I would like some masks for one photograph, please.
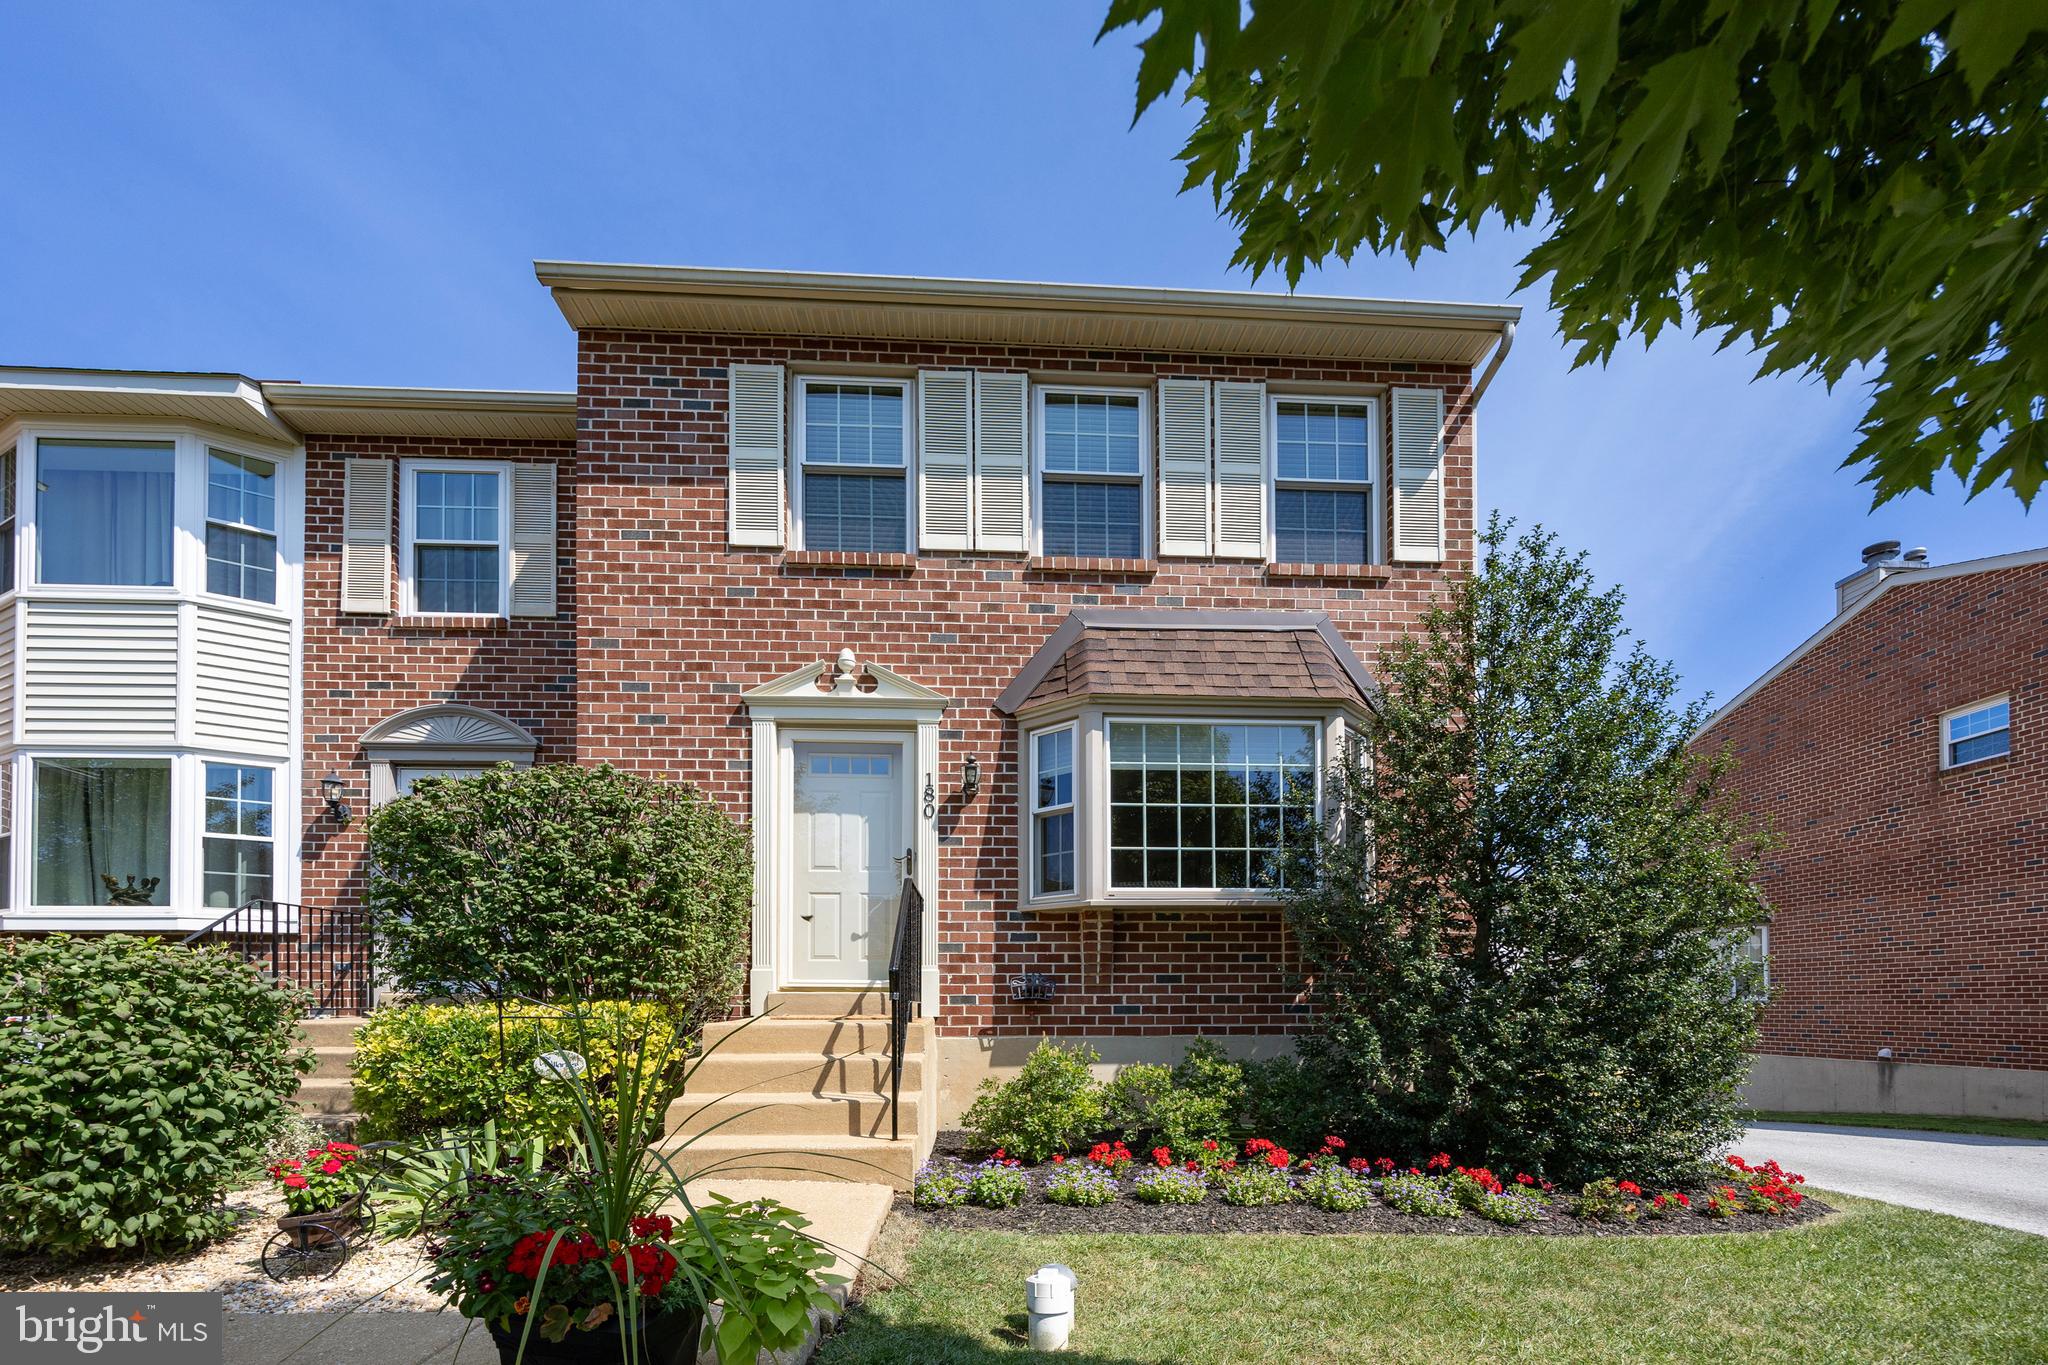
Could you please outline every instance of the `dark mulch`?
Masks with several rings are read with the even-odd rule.
[[[1795,1212],[1782,1216],[1746,1213],[1720,1220],[1687,1211],[1663,1220],[1644,1219],[1635,1224],[1587,1222],[1570,1214],[1571,1200],[1558,1191],[1548,1213],[1522,1225],[1499,1225],[1467,1212],[1451,1218],[1406,1215],[1380,1203],[1352,1213],[1330,1213],[1302,1203],[1243,1208],[1226,1204],[1213,1195],[1196,1205],[1143,1204],[1130,1195],[1131,1184],[1144,1166],[1135,1163],[1120,1180],[1121,1193],[1115,1202],[1095,1207],[1071,1207],[1045,1202],[1040,1189],[1043,1168],[1024,1168],[1033,1188],[1021,1206],[999,1210],[970,1206],[941,1209],[917,1208],[907,1193],[897,1196],[896,1211],[924,1226],[964,1231],[1046,1234],[1253,1234],[1342,1235],[1413,1233],[1484,1236],[1596,1236],[1710,1235],[1770,1231],[1812,1222],[1833,1212],[1825,1203],[1809,1195]],[[957,1134],[941,1132],[933,1157],[964,1157],[964,1149]],[[1704,1207],[1706,1191],[1687,1189],[1695,1207]]]

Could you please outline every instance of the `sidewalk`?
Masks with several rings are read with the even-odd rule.
[[[1805,1173],[1812,1185],[2042,1235],[2048,1235],[2048,1141],[1934,1132],[1764,1122],[1749,1129],[1739,1150],[1751,1159],[1776,1158],[1786,1169]]]
[[[451,1312],[364,1312],[352,1313],[227,1314],[224,1324],[224,1365],[455,1365],[495,1365],[498,1355],[486,1329]],[[895,1194],[889,1186],[827,1181],[731,1181],[720,1181],[710,1188],[736,1201],[770,1197],[798,1211],[812,1223],[807,1231],[837,1253],[833,1272],[854,1279],[890,1208]],[[778,1359],[773,1365],[799,1365],[808,1359],[820,1334],[815,1323],[811,1338],[795,1352]],[[845,1286],[834,1291],[844,1303]]]

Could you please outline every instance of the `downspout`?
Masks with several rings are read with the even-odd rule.
[[[1502,324],[1499,342],[1492,353],[1486,367],[1473,388],[1468,406],[1475,414],[1478,403],[1492,381],[1513,344],[1517,328],[1517,322],[1509,321]]]

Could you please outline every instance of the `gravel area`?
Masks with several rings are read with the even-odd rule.
[[[261,1250],[278,1229],[275,1220],[284,1208],[282,1199],[266,1187],[231,1193],[227,1203],[243,1220],[230,1236],[196,1251],[165,1257],[140,1257],[66,1262],[39,1256],[0,1257],[0,1291],[218,1291],[228,1313],[284,1313],[340,1311],[395,1312],[432,1311],[443,1305],[420,1284],[429,1269],[417,1241],[389,1242],[366,1239],[357,1245],[347,1264],[329,1279],[310,1274],[291,1276],[281,1283],[268,1279],[260,1264]]]

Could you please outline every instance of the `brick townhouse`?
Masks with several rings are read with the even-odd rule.
[[[1745,811],[1768,821],[1782,842],[1768,858],[1764,882],[1773,909],[1767,940],[1771,997],[1749,1095],[1761,1107],[1817,1111],[1963,1113],[2048,1118],[2048,746],[2048,548],[1937,566],[1886,541],[1866,549],[1863,566],[1838,584],[1834,618],[1709,719],[1698,743],[1730,747],[1741,763],[1734,782]]]
[[[596,761],[696,784],[753,828],[757,887],[747,1008],[779,1015],[735,1045],[734,1084],[823,1049],[811,1098],[841,1101],[806,1144],[880,1142],[870,1033],[909,880],[923,895],[918,1057],[906,1083],[923,1133],[1045,1034],[1091,1041],[1110,1061],[1169,1057],[1200,1033],[1250,1052],[1276,1045],[1297,1019],[1273,883],[1280,853],[1318,809],[1321,763],[1374,709],[1371,661],[1474,556],[1475,406],[1511,342],[1518,309],[1257,294],[541,262],[578,349],[574,391],[528,393],[315,386],[220,375],[0,370],[0,444],[9,543],[0,638],[4,928],[202,930],[246,903],[278,905],[284,957],[335,1009],[359,1009],[360,812],[423,779],[499,762]]]

